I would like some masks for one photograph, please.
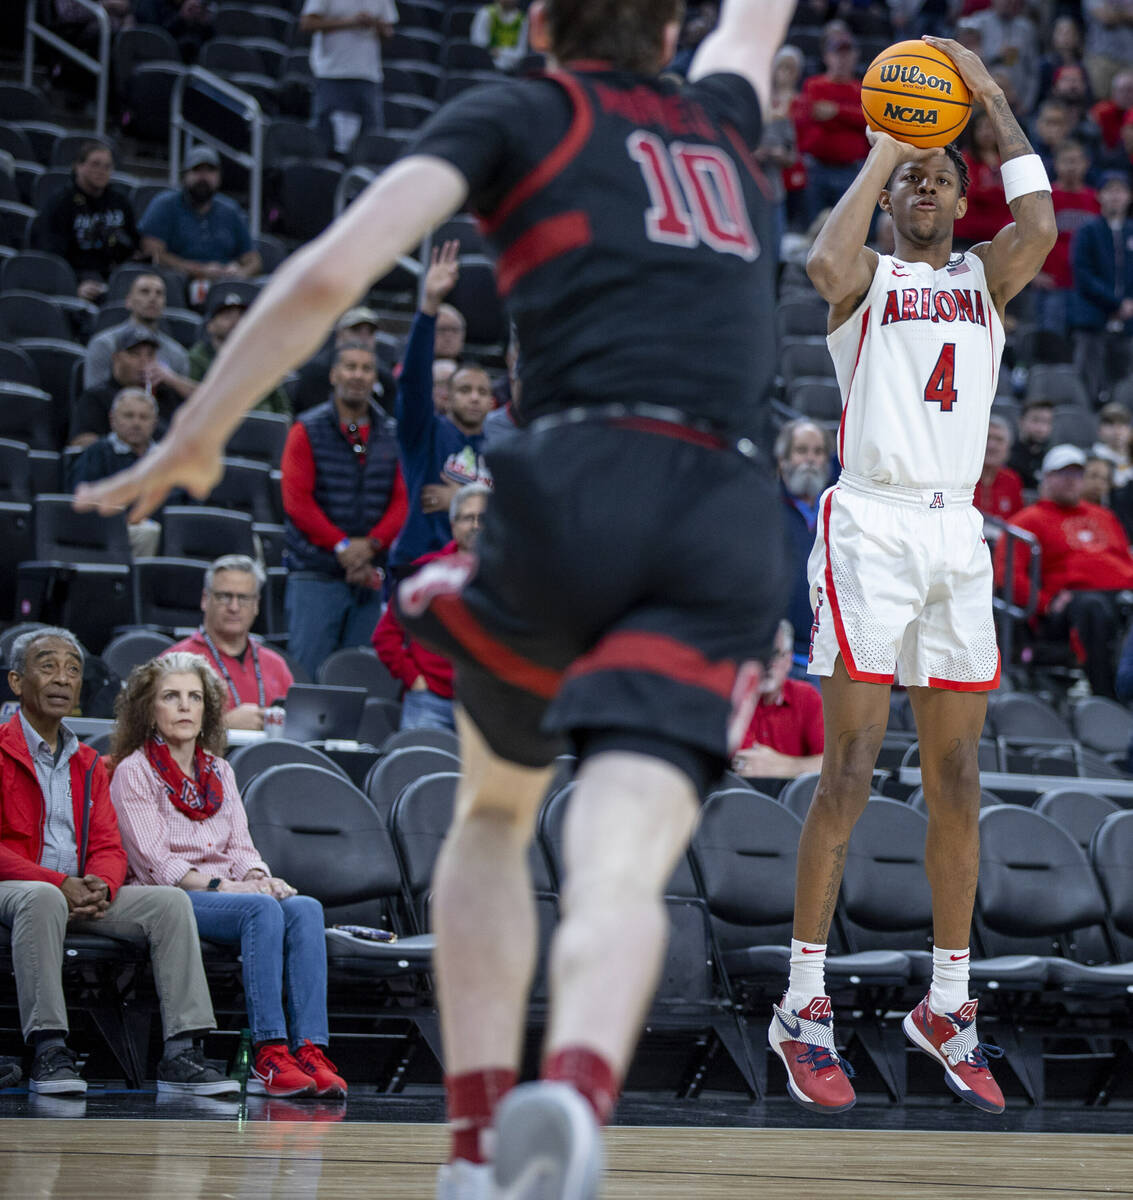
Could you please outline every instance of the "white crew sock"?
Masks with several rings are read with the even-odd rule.
[[[933,972],[929,1000],[931,1010],[943,1016],[958,1011],[969,999],[968,987],[970,974],[970,948],[951,950],[933,946]]]
[[[800,1011],[815,997],[825,995],[824,969],[827,945],[806,942],[791,938],[790,972],[787,995],[784,1006],[787,1012]]]

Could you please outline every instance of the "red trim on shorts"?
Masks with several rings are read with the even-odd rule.
[[[546,77],[555,80],[566,90],[574,108],[572,123],[562,141],[506,195],[490,217],[481,220],[481,232],[491,235],[523,204],[548,185],[583,149],[593,130],[594,118],[585,90],[566,72],[555,71],[547,73]]]
[[[500,680],[549,701],[557,695],[562,679],[562,673],[540,665],[516,653],[489,633],[469,611],[461,598],[455,595],[437,595],[432,600],[428,609],[472,657]]]
[[[599,671],[626,670],[664,676],[677,682],[712,692],[731,704],[737,668],[730,660],[711,662],[693,647],[664,635],[641,632],[615,632],[602,639],[594,649],[574,662],[567,672],[567,680]]]
[[[992,680],[981,682],[952,681],[930,676],[928,682],[930,687],[960,692],[977,692],[994,690],[999,686],[1001,671],[1001,656],[997,648],[997,665],[995,674]]]
[[[834,622],[836,636],[841,654],[849,676],[854,681],[884,684],[893,684],[896,673],[885,674],[860,671],[856,666],[844,626],[834,583],[830,550],[830,515],[835,488],[827,496],[823,509],[823,532],[826,555],[825,576],[827,593]]]
[[[853,383],[859,363],[865,337],[868,330],[868,323],[871,307],[867,307],[862,318],[860,336],[854,365],[846,392],[846,398],[839,423],[838,440],[838,453],[839,461],[844,467],[844,439],[846,416]]]
[[[722,450],[727,448],[727,444],[721,437],[674,422],[639,416],[632,416],[623,418],[611,418],[608,423],[613,427],[627,429],[665,436],[711,449]]]
[[[500,255],[497,266],[497,285],[501,296],[506,296],[518,281],[532,270],[570,251],[590,244],[593,236],[590,222],[586,213],[580,210],[561,214],[536,223],[518,238]]]

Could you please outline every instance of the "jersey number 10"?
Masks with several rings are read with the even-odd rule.
[[[645,214],[646,234],[653,242],[692,248],[702,244],[718,252],[734,254],[750,262],[758,257],[760,249],[746,209],[742,187],[734,161],[714,145],[668,144],[656,135],[638,129],[627,138],[628,154],[641,168],[652,204]]]

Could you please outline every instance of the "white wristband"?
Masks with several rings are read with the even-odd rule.
[[[1006,200],[1008,204],[1026,194],[1043,191],[1048,192],[1053,191],[1040,156],[1032,153],[1006,161],[1002,164],[1001,174]]]

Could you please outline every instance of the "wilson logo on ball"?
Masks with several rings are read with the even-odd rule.
[[[969,90],[955,64],[944,52],[923,41],[909,40],[888,47],[876,57],[863,76],[861,100],[863,112],[870,127],[918,147],[943,147],[962,131],[970,116],[971,104]]]
[[[953,85],[950,80],[934,75],[927,75],[918,67],[887,63],[880,67],[880,80],[884,83],[900,83],[904,85],[923,87],[951,96],[953,91]]]

